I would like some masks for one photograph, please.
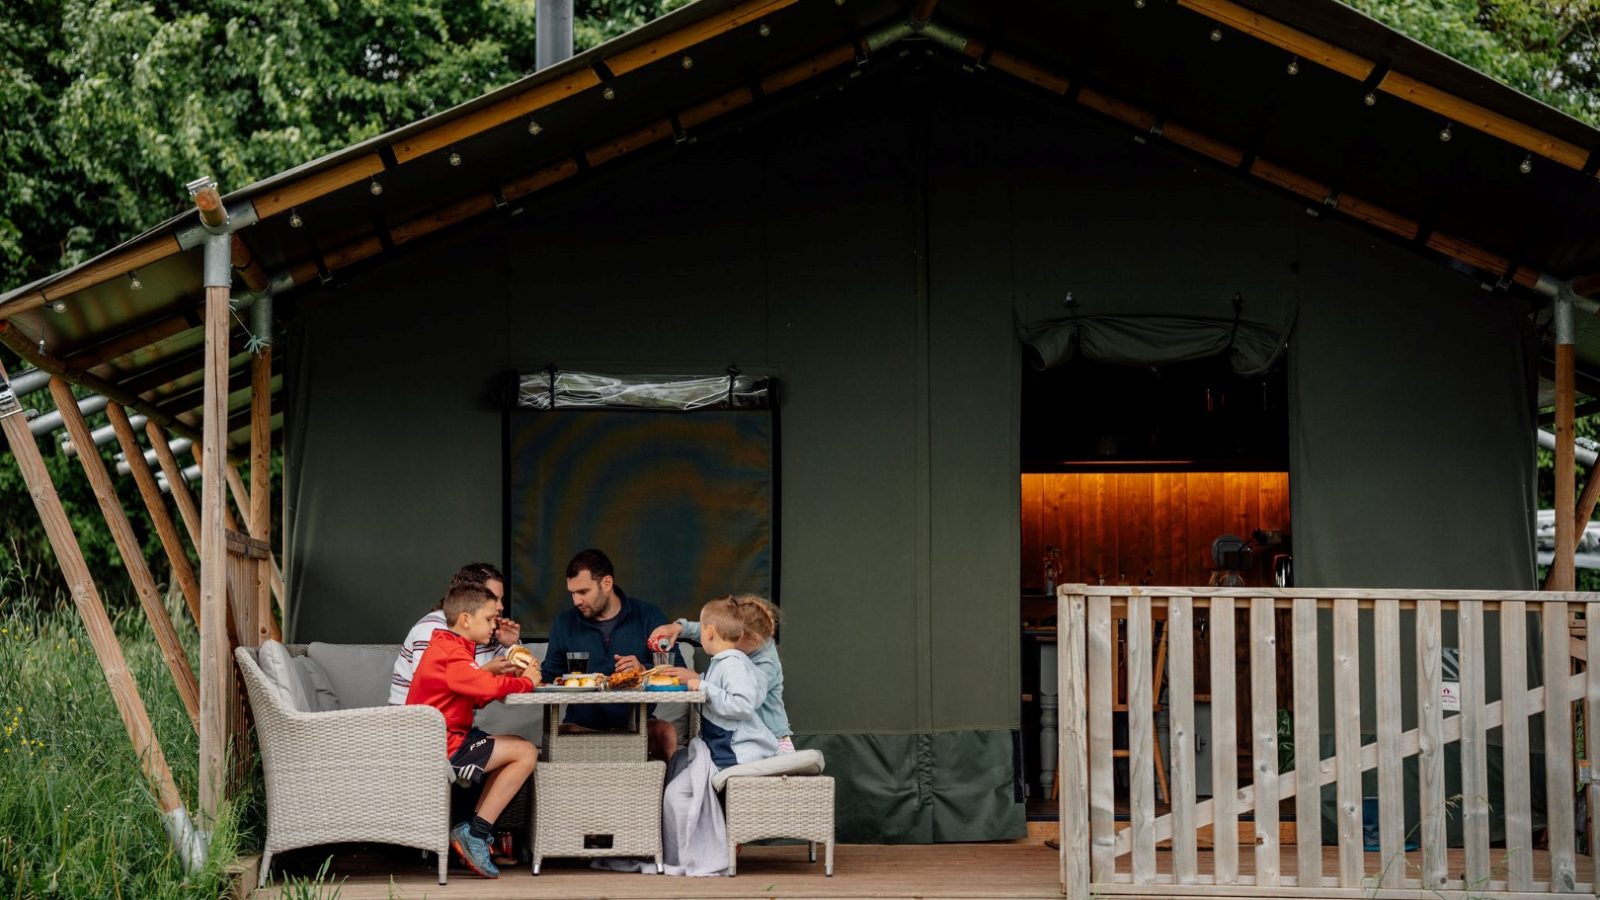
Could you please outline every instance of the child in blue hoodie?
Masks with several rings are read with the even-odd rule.
[[[784,698],[784,675],[774,638],[779,611],[771,602],[755,594],[745,594],[732,597],[745,622],[744,636],[737,642],[737,648],[745,653],[767,679],[767,694],[759,706],[758,714],[777,739],[780,752],[791,753],[795,750],[792,739],[793,731],[788,718]],[[699,623],[681,618],[672,623],[655,628],[648,639],[652,648],[671,647],[679,638],[694,643],[701,643],[701,633]]]
[[[738,601],[731,597],[722,597],[704,604],[698,622],[701,644],[712,658],[703,676],[685,668],[670,668],[666,673],[675,675],[691,690],[702,690],[707,697],[701,712],[701,736],[710,751],[712,760],[719,769],[776,756],[779,751],[777,739],[758,713],[768,694],[768,679],[738,646],[746,631],[745,619]]]

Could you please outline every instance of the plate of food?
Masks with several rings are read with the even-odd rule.
[[[643,689],[647,691],[662,691],[666,692],[677,691],[681,692],[689,690],[677,676],[661,673],[653,673],[646,676]]]
[[[597,691],[602,689],[603,676],[597,674],[579,673],[574,673],[557,677],[552,683],[537,685],[535,690],[576,692]]]

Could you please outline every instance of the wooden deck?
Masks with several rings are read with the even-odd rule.
[[[383,847],[337,847],[330,870],[331,880],[344,879],[338,896],[347,900],[438,897],[507,898],[711,898],[732,897],[821,898],[1059,898],[1057,852],[1034,840],[1002,843],[923,845],[842,845],[836,848],[836,875],[824,877],[821,862],[808,864],[803,846],[754,846],[743,849],[737,878],[688,878],[599,872],[576,860],[547,860],[542,874],[534,878],[526,867],[506,868],[498,881],[481,880],[460,867],[452,867],[449,886],[437,885],[432,866],[413,851]],[[1441,896],[1429,891],[1387,892],[1368,887],[1351,891],[1328,887],[1301,890],[1286,883],[1295,873],[1295,854],[1283,855],[1282,888],[1198,885],[1181,888],[1158,884],[1148,894],[1330,897]],[[252,894],[260,899],[282,897],[284,877],[312,877],[330,851],[315,849],[286,854],[275,870],[275,886]],[[1532,858],[1534,878],[1548,880],[1548,853],[1536,850]],[[1140,896],[1144,892],[1129,883],[1096,887],[1098,893]],[[1461,850],[1449,850],[1449,874],[1459,879],[1465,859]],[[1323,847],[1323,872],[1337,872],[1337,847]],[[1579,883],[1593,883],[1591,858],[1578,856]],[[1241,847],[1241,881],[1253,876],[1253,853]],[[1491,876],[1504,879],[1504,851],[1495,849]],[[1157,852],[1157,873],[1172,873],[1170,853]],[[1211,875],[1211,853],[1199,853],[1201,878]],[[1365,854],[1366,871],[1377,872],[1378,853]],[[1491,885],[1469,892],[1474,896],[1504,887]],[[1412,871],[1413,878],[1421,856],[1413,852]]]

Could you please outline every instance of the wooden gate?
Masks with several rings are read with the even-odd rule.
[[[1435,898],[1443,894],[1510,897],[1594,892],[1593,858],[1579,853],[1577,723],[1600,717],[1600,686],[1574,670],[1574,656],[1592,670],[1600,652],[1571,639],[1569,614],[1600,616],[1600,594],[1533,592],[1163,588],[1066,585],[1059,590],[1062,886],[1072,899],[1098,894]],[[1211,798],[1196,797],[1196,676],[1209,679]],[[1529,717],[1542,713],[1543,827],[1535,832]],[[1169,801],[1158,810],[1155,783],[1158,707],[1168,733]],[[1337,838],[1322,845],[1322,786],[1332,784]],[[1445,746],[1459,743],[1459,791],[1447,791]],[[1127,676],[1127,713],[1114,713],[1112,690],[1120,670]],[[1156,685],[1152,665],[1158,639],[1167,642],[1166,679]],[[1497,751],[1504,759],[1502,789],[1491,798],[1490,759]],[[1292,740],[1280,738],[1280,696],[1292,704]],[[1197,619],[1204,654],[1210,665],[1196,673]],[[1126,746],[1127,766],[1119,786],[1117,746]],[[1410,791],[1404,772],[1407,757],[1418,758]],[[1332,730],[1333,755],[1320,753],[1324,730]],[[1403,691],[1415,697],[1415,715],[1403,715]],[[1157,635],[1153,610],[1165,611],[1165,635]],[[1595,810],[1600,791],[1589,783],[1588,810]],[[1376,787],[1363,790],[1362,773],[1374,770]],[[1279,754],[1292,755],[1292,769],[1280,772]],[[1376,811],[1375,847],[1365,820]],[[1363,683],[1374,703],[1363,717]],[[1402,647],[1403,619],[1415,637]],[[1278,647],[1279,634],[1292,635],[1292,648]],[[1491,799],[1502,805],[1491,822]],[[1292,682],[1280,692],[1280,671]],[[1461,836],[1450,842],[1452,818]]]

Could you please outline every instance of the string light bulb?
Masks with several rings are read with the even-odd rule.
[[[527,126],[528,134],[537,136],[542,133],[543,129],[541,125],[535,120],[530,119]]]
[[[684,55],[681,59],[681,67],[686,70],[692,69],[694,65],[694,61],[692,57],[688,55]]]
[[[1522,174],[1526,174],[1530,173],[1533,167],[1531,152],[1519,163],[1518,169]]]
[[[771,26],[763,21],[758,27],[758,34],[762,37],[767,37],[771,35]]]
[[[1291,59],[1286,66],[1286,71],[1288,75],[1293,76],[1299,74],[1300,68],[1298,57],[1297,56],[1291,58]]]
[[[143,286],[142,282],[134,271],[129,271],[128,276],[129,286],[132,291],[138,291],[142,290]]]
[[[1212,42],[1219,42],[1222,40],[1223,34],[1220,27],[1214,27],[1210,32],[1209,37]]]
[[[380,182],[374,179],[370,182],[369,189],[371,195],[376,196],[381,195],[384,189]]]
[[[449,152],[448,162],[453,167],[460,167],[462,160],[461,155],[453,149]]]
[[[1453,138],[1452,131],[1453,123],[1448,122],[1438,134],[1440,142],[1448,142]]]
[[[602,90],[602,97],[607,100],[614,100],[616,95],[614,89],[608,85]]]
[[[61,314],[65,312],[67,308],[66,303],[62,300],[57,299],[50,304],[50,308],[57,314]]]
[[[1134,0],[1134,7],[1137,9],[1144,9],[1146,6],[1146,0]]]
[[[1377,98],[1375,92],[1369,91],[1364,95],[1363,100],[1364,104],[1369,107],[1375,106]]]
[[[304,224],[303,220],[296,210],[292,208],[289,223],[291,228],[297,229],[302,228]]]

